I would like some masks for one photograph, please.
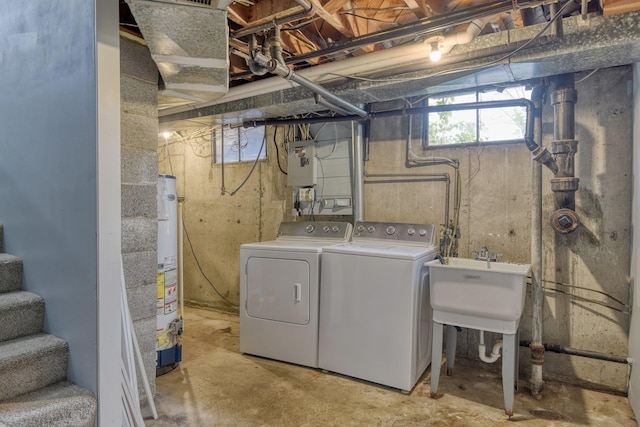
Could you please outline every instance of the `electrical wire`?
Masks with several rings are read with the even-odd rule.
[[[609,305],[602,302],[583,297],[558,289],[554,288],[542,288],[546,291],[551,291],[567,295],[574,299],[602,306],[621,313],[629,315],[632,314],[628,310],[626,311],[619,308],[613,307]]]
[[[266,134],[266,130],[263,135],[263,140],[255,160],[254,161],[250,170],[247,175],[238,187],[234,190],[230,192],[224,191],[224,194],[229,194],[230,196],[234,196],[246,183],[252,175],[260,159],[260,156],[265,146],[266,140],[267,139]]]
[[[191,240],[186,227],[186,225],[183,221],[183,229],[193,256],[197,266],[200,272],[203,277],[218,296],[231,305],[235,307],[239,307],[239,304],[234,303],[222,295],[217,289],[211,280],[207,276],[203,270],[194,250]]]
[[[588,74],[575,82],[575,84],[578,84],[583,82],[592,76],[598,71],[601,69],[599,68],[597,68],[593,70]]]
[[[602,291],[596,289],[592,289],[575,285],[566,284],[566,283],[557,282],[543,279],[542,282],[571,288],[579,289],[596,293],[603,295],[621,305],[627,308],[630,308],[630,305],[627,304],[609,294]]]
[[[442,75],[475,70],[485,68],[502,62],[512,57],[529,46],[540,38],[559,17],[568,9],[572,2],[567,2],[535,36],[511,52],[497,59],[487,62],[489,63],[475,65],[466,67],[453,68],[440,71],[429,75],[430,78]],[[422,80],[426,77],[403,78],[401,79],[396,78],[382,79],[368,79],[363,77],[343,75],[335,73],[330,73],[330,74],[345,78],[375,82],[407,82],[417,80]]]
[[[278,126],[274,126],[274,133],[273,140],[276,151],[276,155],[277,163],[279,169],[282,174],[287,175],[289,174],[282,168],[280,161],[280,157],[279,148],[277,142],[277,137],[276,139],[277,134]]]

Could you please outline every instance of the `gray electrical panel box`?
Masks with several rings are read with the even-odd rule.
[[[315,141],[310,140],[304,141],[294,141],[289,143],[288,164],[288,186],[295,187],[311,186],[316,185],[317,178],[316,167],[317,163]]]

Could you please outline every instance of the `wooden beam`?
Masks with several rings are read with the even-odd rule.
[[[342,21],[340,16],[336,12],[349,0],[332,0],[327,3],[326,7],[321,4],[320,0],[310,0],[310,3],[313,5],[315,13],[322,19],[345,36],[349,38],[355,35],[349,27]]]
[[[603,16],[607,16],[635,11],[640,10],[640,3],[636,0],[602,0]]]
[[[256,25],[264,23],[286,15],[302,12],[304,9],[293,0],[263,0],[256,3],[250,9],[251,14],[249,24],[252,25]]]
[[[241,4],[237,3],[233,3],[228,6],[228,16],[227,14],[229,20],[244,27],[248,25],[249,15],[249,9]]]

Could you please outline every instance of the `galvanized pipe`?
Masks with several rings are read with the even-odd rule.
[[[532,327],[531,356],[531,371],[530,386],[531,394],[536,398],[540,398],[544,385],[543,378],[544,348],[542,344],[544,295],[542,285],[542,164],[537,161],[531,161],[531,179],[532,183],[531,194],[532,200],[531,223],[531,256],[532,278]],[[535,109],[534,120],[534,139],[542,143],[542,111],[543,99],[546,87],[539,85],[534,87],[531,97]]]
[[[271,72],[296,83],[323,97],[330,103],[349,111],[349,112],[362,118],[368,115],[366,111],[340,98],[318,85],[298,75],[284,64],[273,58],[269,58],[258,52],[254,52],[253,57],[254,61],[260,65],[265,67]]]
[[[270,21],[255,25],[251,25],[230,33],[230,39],[235,39],[239,38],[262,31],[271,29],[278,26],[306,18],[314,14],[314,6],[305,0],[295,0],[299,5],[303,7],[303,11],[280,17]]]
[[[552,94],[552,102],[554,110],[554,139],[551,150],[559,170],[551,180],[551,188],[554,194],[554,198],[556,211],[552,213],[551,224],[556,231],[564,234],[572,232],[578,227],[580,222],[575,210],[575,196],[579,183],[579,179],[575,177],[575,156],[579,142],[575,140],[575,104],[577,100],[577,92],[575,88],[574,75],[572,73],[559,76],[555,79],[554,90]]]
[[[364,221],[365,216],[364,203],[364,172],[363,127],[362,123],[358,122],[352,122],[352,135],[353,157],[353,211],[354,221]]]
[[[571,347],[561,346],[561,345],[545,343],[543,346],[544,350],[556,353],[583,357],[597,360],[601,360],[615,363],[631,365],[632,361],[628,356],[621,356],[597,352],[589,350],[576,349]],[[531,346],[531,342],[524,340],[519,343],[520,346],[527,347]]]

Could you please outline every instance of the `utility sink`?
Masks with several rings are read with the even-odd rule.
[[[529,264],[522,264],[482,261],[460,258],[448,258],[446,264],[430,264],[430,294],[433,311],[433,320],[439,323],[506,334],[516,334],[524,305],[526,294],[526,280],[531,268]]]

